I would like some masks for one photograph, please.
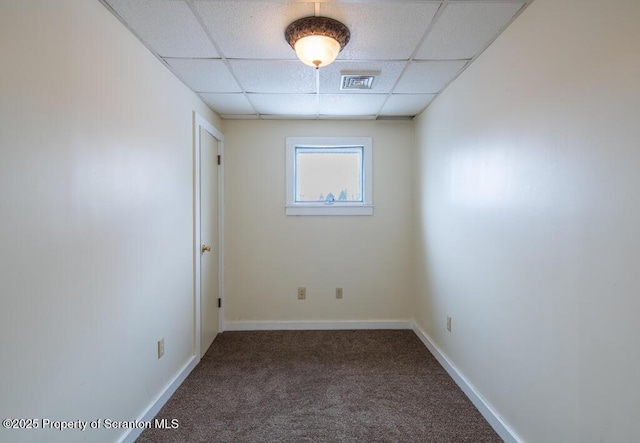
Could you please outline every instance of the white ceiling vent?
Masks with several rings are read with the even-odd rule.
[[[378,71],[373,72],[370,71],[366,72],[341,72],[341,83],[340,90],[365,90],[372,89],[375,77],[381,73]]]

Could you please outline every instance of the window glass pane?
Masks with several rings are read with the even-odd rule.
[[[344,202],[363,202],[362,179],[362,169],[363,147],[325,148],[312,148],[296,147],[296,202],[306,202],[333,201],[337,203]]]

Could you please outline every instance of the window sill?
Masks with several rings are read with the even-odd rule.
[[[310,215],[333,216],[369,216],[373,215],[373,205],[346,205],[334,204],[330,205],[322,204],[315,204],[305,205],[300,204],[296,205],[285,205],[286,216],[306,216]]]

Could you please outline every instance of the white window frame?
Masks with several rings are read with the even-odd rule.
[[[286,137],[286,202],[285,209],[286,215],[298,216],[305,215],[338,215],[342,216],[349,215],[373,215],[373,164],[372,137]],[[363,147],[363,190],[363,202],[295,202],[296,172],[295,168],[296,162],[296,147],[317,148]]]

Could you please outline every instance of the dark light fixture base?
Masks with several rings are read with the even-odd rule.
[[[295,21],[288,26],[285,31],[285,39],[294,50],[295,44],[301,38],[312,35],[320,35],[330,37],[336,40],[340,45],[341,51],[350,39],[350,31],[344,24],[332,18],[324,17],[310,16]]]

